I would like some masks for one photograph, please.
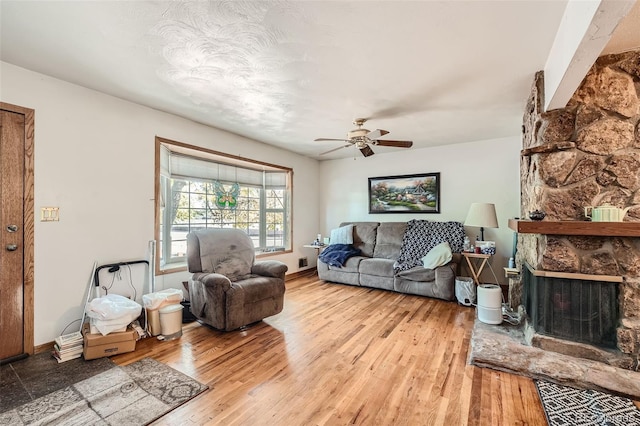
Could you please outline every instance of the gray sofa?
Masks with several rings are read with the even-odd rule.
[[[361,255],[350,257],[342,267],[330,266],[319,260],[317,267],[319,278],[326,281],[381,289],[448,300],[453,300],[455,296],[455,279],[460,266],[461,258],[460,253],[453,253],[453,258],[448,264],[432,269],[428,269],[421,266],[404,271],[394,272],[394,264],[400,254],[405,230],[407,226],[407,222],[344,222],[340,226],[353,224],[353,246],[361,250]]]

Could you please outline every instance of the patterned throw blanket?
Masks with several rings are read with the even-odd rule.
[[[453,221],[445,222],[432,222],[424,220],[409,220],[403,238],[400,254],[394,266],[394,271],[396,272],[408,270],[417,266],[422,266],[422,258],[435,246],[443,242],[448,242],[453,253],[462,252],[465,234],[463,223]]]
[[[356,248],[349,244],[332,244],[322,251],[318,258],[323,262],[331,266],[338,267],[342,267],[345,263],[349,257],[355,256],[360,254],[361,250]]]

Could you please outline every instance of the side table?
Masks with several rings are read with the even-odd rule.
[[[490,254],[475,253],[467,252],[462,252],[461,254],[466,260],[468,268],[473,280],[476,285],[480,285],[480,277],[483,270],[487,264],[491,270],[491,265],[487,262],[491,256]]]
[[[317,264],[319,255],[322,250],[328,246],[324,245],[310,244],[306,244],[302,246],[306,248],[312,248],[316,250],[316,266]],[[316,268],[317,270],[317,265]]]

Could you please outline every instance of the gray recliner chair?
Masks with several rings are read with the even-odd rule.
[[[255,250],[252,240],[245,232],[235,229],[210,228],[192,232],[187,235],[187,253],[188,269],[193,275],[189,283],[190,308],[193,315],[203,322],[217,329],[228,331],[237,329],[281,312],[284,306],[285,274],[288,268],[284,263],[275,260],[263,261],[255,261]]]

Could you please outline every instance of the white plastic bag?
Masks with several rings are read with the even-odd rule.
[[[123,324],[127,325],[140,316],[142,308],[140,304],[125,297],[115,294],[110,294],[103,297],[93,299],[87,306],[87,316],[91,318],[93,323],[101,334],[105,335],[122,327]]]
[[[179,289],[169,288],[153,293],[147,294],[142,296],[143,303],[145,308],[150,310],[157,309],[163,306],[171,304],[179,304],[183,299],[183,292]]]
[[[468,277],[456,277],[455,284],[455,294],[457,299],[459,303],[465,306],[471,306],[476,304],[476,288],[472,278]]]
[[[105,320],[101,320],[93,318],[90,318],[90,333],[95,334],[99,334],[106,335],[110,333],[119,332],[124,332],[129,324],[128,319]]]

